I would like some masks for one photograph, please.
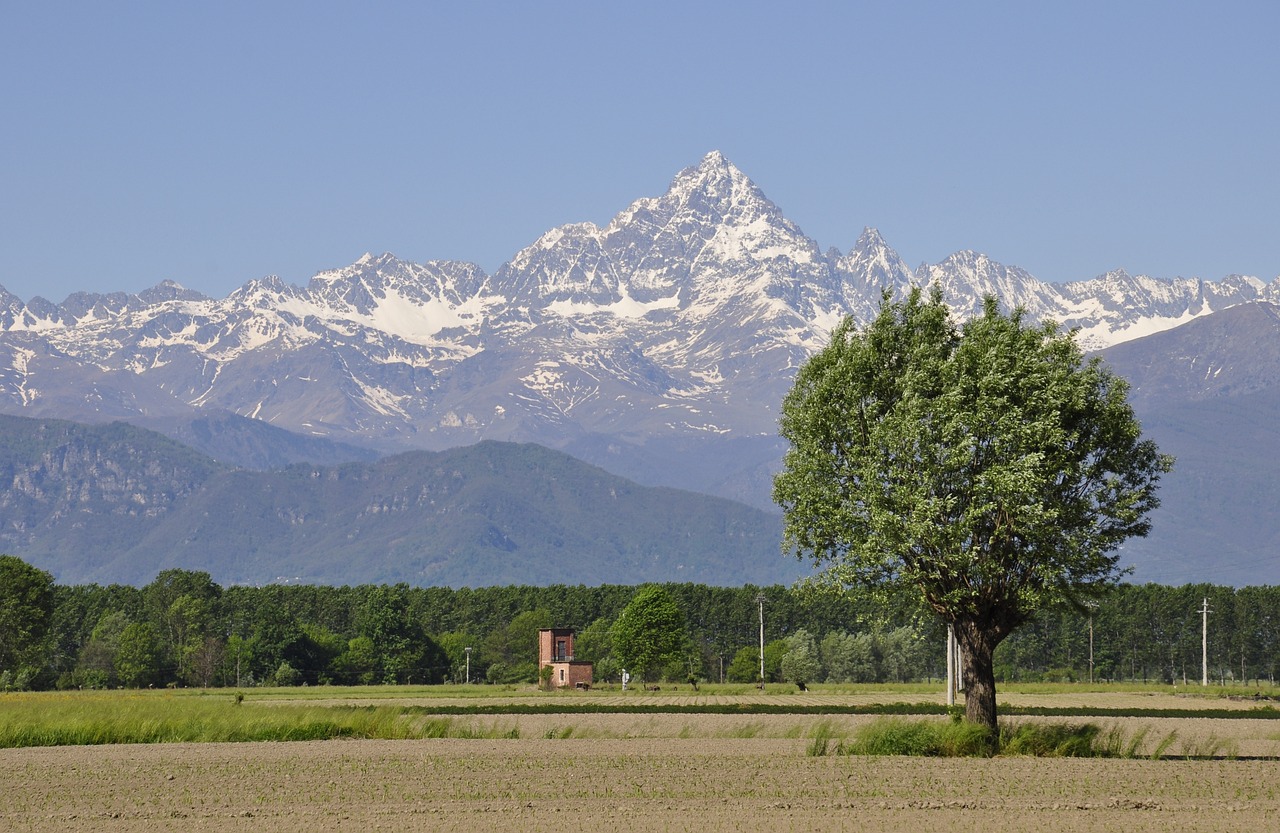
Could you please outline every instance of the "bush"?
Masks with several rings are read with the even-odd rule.
[[[288,687],[299,685],[302,681],[302,674],[291,666],[288,662],[282,662],[274,674],[274,681],[276,686]]]
[[[840,746],[839,751],[845,754],[962,757],[984,757],[996,754],[1044,757],[1132,757],[1142,740],[1141,734],[1131,744],[1125,744],[1122,737],[1115,732],[1104,735],[1095,724],[1064,724],[1028,723],[1001,726],[998,738],[993,739],[984,727],[954,719],[948,722],[884,718],[860,728],[852,740]],[[1157,749],[1157,757],[1165,750]]]
[[[539,679],[539,669],[536,662],[531,662],[514,663],[509,665],[502,662],[495,662],[488,667],[485,677],[490,684],[507,684],[536,683]]]
[[[1067,724],[1038,724],[1026,723],[1002,731],[1000,749],[1003,754],[1043,757],[1097,757],[1104,754],[1096,745],[1100,732],[1099,727],[1092,724],[1075,725]]]
[[[936,757],[987,757],[996,751],[986,727],[963,722],[911,721],[895,718],[887,718],[875,721],[856,732],[854,738],[842,747],[845,754],[884,755],[902,755]]]
[[[21,667],[15,673],[7,669],[0,673],[0,691],[26,691],[32,689],[32,680],[34,676],[31,668]]]
[[[71,687],[79,689],[106,689],[110,687],[110,678],[106,671],[94,669],[72,671],[70,678]],[[59,678],[59,688],[63,686],[63,680]]]
[[[820,679],[821,675],[817,643],[805,629],[801,628],[787,639],[788,649],[780,662],[780,671],[783,679],[795,683],[802,691],[806,689],[808,683]]]
[[[757,682],[759,678],[759,649],[755,647],[743,647],[736,652],[727,669],[727,677],[730,682]]]

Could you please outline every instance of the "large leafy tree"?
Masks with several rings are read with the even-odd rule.
[[[123,684],[130,687],[139,687],[155,683],[159,675],[160,650],[154,629],[150,623],[130,623],[121,631],[114,659],[115,674]]]
[[[795,683],[803,692],[808,684],[821,679],[821,669],[817,644],[812,635],[802,627],[786,639],[787,650],[782,659],[780,668],[782,677],[788,681]]]
[[[358,636],[348,644],[348,651],[357,655],[357,666],[363,668],[361,675],[374,674],[370,681],[396,684],[440,682],[447,671],[448,661],[436,642],[427,636],[418,619],[413,614],[409,599],[412,591],[406,584],[372,587],[357,611],[355,619]],[[376,671],[369,671],[366,661],[371,655]]]
[[[34,567],[13,556],[0,554],[0,673],[8,672],[11,686],[21,680],[23,688],[40,672],[54,609],[53,579],[50,573]]]
[[[688,641],[684,615],[668,591],[659,585],[647,585],[640,588],[618,617],[610,631],[614,652],[624,668],[640,680],[653,679],[662,667],[681,659],[687,647]]]
[[[1159,477],[1173,462],[1146,439],[1127,401],[1127,385],[1096,359],[1085,361],[1074,339],[1051,324],[1031,325],[1019,309],[1004,315],[993,297],[986,298],[981,314],[958,327],[937,290],[927,297],[918,288],[898,302],[884,297],[878,316],[862,331],[847,320],[834,330],[830,345],[803,365],[782,409],[781,433],[791,443],[773,492],[785,515],[785,547],[825,568],[825,577],[842,586],[893,592],[908,588],[954,629],[961,649],[967,720],[996,729],[993,649],[1017,627],[1047,607],[1082,604],[1114,584],[1122,574],[1117,549],[1127,537],[1146,535]]]
[[[222,588],[214,582],[208,572],[166,568],[142,590],[146,620],[151,624],[162,655],[162,662],[177,679],[189,684],[199,684],[200,676],[196,670],[197,658],[209,637],[216,635],[214,624]]]

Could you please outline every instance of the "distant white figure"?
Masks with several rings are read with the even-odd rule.
[[[622,690],[625,691],[628,683],[632,676],[623,668],[622,675]]]

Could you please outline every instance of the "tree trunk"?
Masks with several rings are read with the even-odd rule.
[[[961,653],[962,677],[964,684],[966,721],[987,727],[994,743],[997,736],[996,694],[993,663],[993,652],[1000,639],[992,629],[970,620],[961,620],[954,623],[955,634]]]

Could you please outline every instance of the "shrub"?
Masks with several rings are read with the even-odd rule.
[[[1025,723],[1001,731],[1000,751],[1004,754],[1043,757],[1095,757],[1104,755],[1107,750],[1098,746],[1100,731],[1096,725],[1048,724]]]
[[[1142,738],[1141,734],[1131,743],[1125,744],[1123,737],[1115,731],[1105,734],[1094,724],[1069,724],[1025,723],[1001,726],[998,738],[992,738],[985,727],[957,720],[947,722],[883,718],[860,728],[852,740],[842,746],[841,751],[847,754],[961,757],[986,756],[997,754],[1048,757],[1132,757]],[[1163,755],[1163,748],[1156,751]]]
[[[970,757],[988,756],[994,753],[994,746],[985,727],[965,722],[910,721],[896,718],[886,718],[872,722],[855,733],[855,737],[842,748],[847,754]]]
[[[302,682],[302,674],[291,666],[288,662],[282,662],[275,672],[274,677],[275,685],[284,687],[297,686]]]

